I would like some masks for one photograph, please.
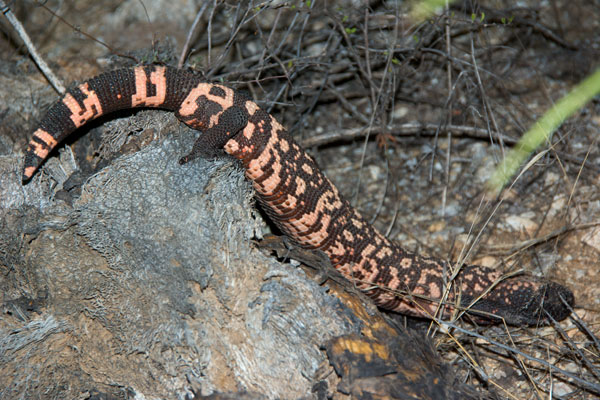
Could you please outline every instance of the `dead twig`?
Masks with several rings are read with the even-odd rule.
[[[186,38],[186,42],[185,42],[181,53],[179,59],[178,64],[178,68],[182,68],[189,51],[191,41],[196,34],[199,29],[198,27],[202,17],[205,11],[209,4],[209,2],[203,2],[203,3],[194,20]]]
[[[371,133],[375,134],[387,132],[395,136],[399,136],[403,137],[410,136],[421,136],[430,137],[435,136],[440,124],[412,122],[385,127],[377,125],[370,128]],[[360,127],[358,128],[351,128],[333,131],[310,137],[302,140],[302,145],[308,147],[321,146],[337,142],[348,141],[366,136],[366,128]],[[445,131],[451,131],[454,136],[471,138],[489,140],[489,133],[486,129],[469,126],[453,125],[447,125],[440,130]],[[514,144],[519,140],[501,133],[495,133],[496,136],[501,135],[504,142],[508,144]]]
[[[575,230],[582,230],[594,227],[599,226],[600,222],[589,223],[576,225],[566,225],[547,234],[537,238],[526,240],[516,244],[504,245],[506,244],[490,245],[483,246],[484,251],[491,255],[499,255],[504,254],[507,252],[514,254],[548,241],[554,238],[558,237]]]
[[[50,83],[58,93],[62,95],[65,93],[66,89],[62,82],[52,71],[38,52],[32,41],[22,25],[3,0],[0,0],[0,10],[6,17],[25,44],[26,48],[36,64]]]
[[[141,62],[136,58],[132,56],[120,53],[114,49],[106,43],[91,35],[70,23],[45,5],[45,4],[37,2],[39,5],[55,17],[60,21],[76,32],[99,44],[107,49],[111,53],[121,57],[130,59],[137,63]]]
[[[537,357],[535,357],[517,349],[492,339],[488,336],[485,336],[459,326],[450,322],[439,321],[440,325],[444,325],[472,337],[478,338],[506,351],[513,354],[516,354],[531,362],[539,363],[548,369],[558,373],[569,379],[574,383],[579,385],[597,394],[600,394],[600,384],[580,378],[572,373],[565,370],[547,361]]]

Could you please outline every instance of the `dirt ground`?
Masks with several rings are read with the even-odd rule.
[[[459,373],[463,381],[503,399],[591,399],[600,397],[600,185],[600,101],[597,97],[560,126],[546,145],[536,151],[537,158],[497,197],[485,195],[485,184],[510,147],[548,108],[600,65],[600,3],[584,0],[457,2],[422,23],[409,18],[407,4],[390,1],[307,1],[277,2],[111,1],[8,2],[53,71],[68,85],[114,67],[139,62],[160,62],[175,66],[186,46],[185,65],[203,73],[207,80],[223,82],[247,91],[307,148],[340,190],[377,228],[410,250],[451,260],[491,266],[508,272],[523,270],[567,285],[576,295],[573,317],[549,327],[478,327],[457,321],[458,328],[429,329],[421,323],[414,325],[430,335],[442,355]],[[22,85],[21,98],[0,100],[2,154],[22,152],[35,123],[58,97],[28,56],[13,28],[1,19],[0,54],[4,68],[34,79],[10,84]],[[144,144],[145,140],[128,138],[129,149],[108,139],[87,139],[72,146],[86,146],[80,168],[93,172],[104,161]],[[191,29],[196,13],[202,13],[197,27]]]

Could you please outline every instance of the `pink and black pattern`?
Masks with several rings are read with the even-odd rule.
[[[342,196],[313,160],[273,117],[240,92],[222,85],[203,82],[192,72],[161,66],[141,66],[109,72],[91,79],[71,90],[49,111],[30,141],[24,161],[23,182],[28,181],[53,148],[72,132],[92,119],[116,110],[138,107],[170,109],[185,124],[203,132],[190,153],[179,161],[183,164],[199,156],[213,156],[221,149],[241,161],[247,177],[252,183],[260,203],[276,225],[297,244],[308,249],[319,249],[327,254],[333,266],[372,298],[377,305],[387,310],[422,317],[447,317],[451,312],[469,307],[468,313],[480,321],[492,321],[496,318],[503,318],[510,324],[533,324],[546,321],[548,315],[557,320],[566,318],[574,301],[572,293],[562,285],[528,276],[520,276],[502,280],[499,272],[480,266],[463,266],[454,282],[447,282],[452,273],[447,262],[414,254],[391,242],[367,222]]]

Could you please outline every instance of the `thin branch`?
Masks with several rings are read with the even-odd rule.
[[[383,126],[373,126],[369,129],[371,134],[383,133],[387,132],[395,136],[424,136],[428,137],[435,136],[440,124],[412,122],[385,127]],[[320,146],[336,142],[352,140],[366,136],[367,132],[363,126],[358,128],[351,128],[328,132],[310,137],[302,140],[302,145],[306,147]],[[450,131],[457,137],[466,137],[489,140],[489,134],[487,129],[468,126],[452,125],[447,125],[440,130],[445,131]],[[514,144],[519,140],[497,132],[495,136],[502,136],[502,140],[508,144]]]
[[[65,93],[66,89],[62,82],[52,71],[38,52],[21,23],[12,12],[3,0],[0,0],[0,11],[4,14],[20,37],[23,41],[29,53],[37,65],[50,83],[58,93],[62,95]]]
[[[179,58],[178,64],[178,68],[182,68],[186,58],[189,52],[190,44],[198,29],[198,26],[205,11],[209,4],[209,2],[205,1],[196,15],[195,19],[187,34],[186,40]]]
[[[570,379],[572,383],[576,383],[589,390],[600,395],[600,384],[584,380],[573,374],[552,364],[545,360],[532,356],[517,349],[492,339],[488,337],[460,327],[450,322],[441,321],[437,321],[440,325],[447,326],[460,332],[487,342],[513,354],[517,354],[530,361],[538,363],[551,370],[559,373]]]
[[[60,21],[76,32],[81,34],[91,40],[99,44],[104,47],[110,52],[120,57],[127,58],[132,60],[137,63],[139,63],[139,60],[132,56],[120,53],[114,49],[106,43],[102,41],[90,34],[73,25],[45,5],[45,4],[37,2],[39,5],[55,17]]]

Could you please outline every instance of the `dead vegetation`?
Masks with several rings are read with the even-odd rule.
[[[56,2],[11,4],[54,71],[68,83],[116,66],[132,63],[123,54],[139,62],[179,63],[202,73],[207,80],[223,82],[247,91],[313,153],[324,170],[348,198],[388,236],[413,250],[448,259],[495,266],[510,273],[521,269],[565,284],[575,292],[577,307],[571,318],[548,327],[479,327],[458,322],[443,326],[418,327],[429,334],[444,358],[460,373],[461,379],[489,395],[517,399],[590,399],[600,397],[600,226],[600,154],[597,143],[600,126],[600,105],[596,99],[558,129],[542,155],[497,198],[484,197],[484,183],[505,153],[549,106],[597,66],[600,53],[600,6],[583,0],[520,3],[518,7],[505,1],[458,2],[424,22],[411,20],[406,3],[378,1],[202,2],[190,13],[188,1],[150,2]],[[25,57],[19,39],[3,22],[2,64],[29,74],[35,69]],[[14,151],[23,148],[28,137],[7,118],[20,112],[6,102],[0,106],[6,126],[1,132]],[[35,103],[49,104],[50,91],[31,93]],[[110,46],[104,47],[88,37],[95,38]]]

